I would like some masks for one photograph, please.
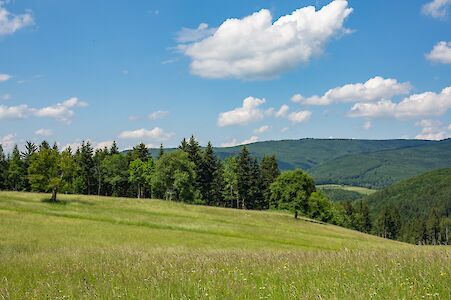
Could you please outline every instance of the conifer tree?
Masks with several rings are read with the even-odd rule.
[[[223,192],[224,206],[235,208],[238,208],[238,168],[237,157],[233,156],[224,160],[222,171],[223,175]]]
[[[9,185],[13,190],[17,191],[22,189],[25,175],[23,172],[24,172],[23,167],[23,162],[22,162],[20,153],[17,145],[15,145],[12,152],[11,157],[8,164],[8,177]]]
[[[112,146],[111,146],[109,154],[113,155],[114,154],[119,154],[119,149],[117,145],[116,141],[113,141]]]
[[[162,143],[160,144],[159,153],[157,159],[160,159],[164,154],[164,148]]]
[[[95,176],[94,172],[93,149],[89,141],[83,141],[81,146],[79,150],[78,149],[76,154],[77,172],[77,176],[76,185],[77,193],[87,194],[91,194],[95,189]]]
[[[181,150],[186,152],[188,148],[188,144],[185,138],[184,137],[180,144],[178,148]]]
[[[7,189],[7,178],[8,162],[2,146],[0,143],[0,190]]]
[[[252,201],[249,196],[249,191],[251,190],[253,182],[252,181],[252,164],[250,155],[248,150],[246,146],[244,146],[239,153],[237,159],[237,175],[238,187],[237,185],[238,199],[237,208],[247,207],[249,204],[248,202]]]
[[[217,176],[218,164],[218,160],[214,153],[213,148],[211,142],[208,142],[207,146],[204,151],[200,162],[197,181],[199,182],[199,188],[201,196],[205,203],[209,205],[213,204],[216,200],[213,195],[213,182],[215,182],[215,176]]]
[[[280,174],[280,172],[277,161],[275,155],[267,156],[265,155],[262,160],[261,163],[262,187],[264,196],[267,203],[269,206],[270,192],[270,186]]]
[[[142,162],[147,162],[149,155],[149,150],[144,143],[140,143],[140,144],[134,147],[132,151],[132,160],[140,159]]]

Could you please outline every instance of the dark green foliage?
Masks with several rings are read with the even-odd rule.
[[[157,161],[154,175],[152,179],[152,188],[155,197],[170,200],[179,200],[188,202],[192,202],[194,199],[194,188],[193,184],[195,176],[194,170],[195,166],[193,162],[191,162],[187,153],[180,150],[165,154]]]
[[[140,159],[142,162],[146,162],[148,160],[149,156],[149,151],[145,144],[141,143],[140,144],[134,147],[132,151],[132,160]]]
[[[218,172],[219,164],[218,160],[214,153],[211,143],[209,142],[202,155],[198,171],[196,175],[201,198],[206,202],[207,206],[222,200],[220,199],[215,199],[218,195],[217,191],[214,190],[213,187],[214,182],[218,183],[218,180],[214,177],[218,176]]]
[[[113,140],[113,144],[112,145],[109,153],[113,155],[114,154],[119,154],[119,150],[117,145],[115,140],[114,142]]]
[[[260,166],[261,166],[262,185],[262,189],[265,200],[265,201],[269,206],[270,194],[270,186],[280,174],[280,172],[277,161],[275,155],[267,156],[266,154],[262,159]]]
[[[315,186],[312,178],[301,170],[297,169],[298,170],[283,172],[275,181],[271,186],[271,205],[276,208],[289,210],[294,213],[295,218],[297,218],[299,212],[304,215],[309,215],[309,198],[312,193],[315,192]]]
[[[403,181],[366,197],[372,216],[376,219],[383,214],[387,209],[394,208],[399,212],[400,229],[397,238],[402,241],[413,243],[424,243],[428,244],[439,243],[449,243],[449,239],[446,241],[446,231],[447,225],[450,219],[451,207],[451,169],[440,169]],[[440,226],[440,240],[438,237],[437,226]]]
[[[0,190],[7,189],[8,187],[8,183],[7,181],[8,179],[7,174],[8,176],[7,170],[8,172],[8,162],[2,146],[0,143]]]
[[[93,194],[96,189],[95,175],[93,155],[93,149],[89,141],[83,141],[81,147],[77,151],[75,155],[75,159],[77,167],[76,179],[74,184],[76,193],[85,194]]]
[[[409,178],[434,169],[451,166],[451,139],[438,142],[430,141],[423,145],[415,146],[396,149],[348,155],[327,161],[316,167],[311,170],[312,175],[318,184],[330,183],[354,185],[373,188],[383,188],[401,180]]]
[[[16,191],[21,190],[22,190],[24,186],[24,182],[26,174],[24,172],[23,165],[23,161],[21,160],[21,156],[17,146],[17,144],[13,149],[11,157],[9,161],[8,166],[7,179],[11,188],[12,189]]]
[[[123,196],[127,194],[128,186],[128,162],[126,156],[119,154],[113,154],[105,157],[101,164],[101,166],[104,175],[105,181],[111,188],[111,195],[116,196]]]

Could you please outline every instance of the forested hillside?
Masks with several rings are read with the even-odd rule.
[[[422,242],[430,244],[441,243],[449,239],[451,224],[451,168],[432,171],[421,175],[398,183],[375,193],[366,198],[370,209],[370,213],[373,217],[379,229],[379,234],[382,234],[385,228],[395,227],[395,235],[398,240],[414,243]]]
[[[380,188],[388,186],[401,180],[409,178],[434,169],[447,167],[451,167],[451,138],[440,142],[412,147],[406,147],[399,149],[378,151],[374,152],[349,155],[328,161],[310,170],[317,183],[333,183],[355,185],[376,188]]]
[[[300,168],[310,173],[318,184],[326,184],[331,183],[363,186],[373,188],[382,188],[397,182],[433,169],[451,166],[451,140],[436,141],[416,140],[364,140],[342,139],[301,139],[299,140],[265,141],[247,145],[250,153],[258,158],[272,154],[276,155],[279,166],[282,170]],[[242,146],[224,148],[214,148],[218,156],[223,159],[237,154]],[[154,157],[158,156],[159,149],[150,149]],[[165,151],[172,151],[176,149],[165,149]]]

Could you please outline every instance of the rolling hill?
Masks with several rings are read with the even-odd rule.
[[[168,201],[69,195],[61,195],[59,204],[46,202],[50,195],[0,191],[0,297],[7,299],[123,298],[128,299],[238,299],[261,298],[279,299],[296,298],[325,298],[340,299],[381,297],[418,298],[427,295],[449,296],[450,252],[444,248],[418,247],[304,219],[296,221],[291,215],[281,212],[261,212],[186,205]]]
[[[299,140],[266,141],[247,145],[251,153],[260,158],[264,155],[275,154],[282,170],[300,168],[307,171],[314,177],[317,184],[340,184],[362,186],[372,188],[383,188],[401,180],[414,176],[433,169],[451,166],[451,139],[440,141],[412,140],[364,140],[342,139],[303,139]],[[225,148],[215,148],[216,153],[222,158],[238,153],[242,146]],[[157,156],[159,149],[151,149],[152,155]],[[168,149],[165,151],[172,151],[175,149]]]
[[[401,223],[400,240],[416,243],[421,230],[424,223],[427,223],[432,209],[436,210],[438,214],[442,219],[443,224],[447,223],[451,229],[451,168],[432,171],[400,182],[370,195],[365,198],[368,202],[371,212],[375,217],[383,208],[390,207],[396,207],[399,213]]]

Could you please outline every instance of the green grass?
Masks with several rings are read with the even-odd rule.
[[[451,271],[451,252],[449,248],[424,248],[387,240],[334,226],[316,223],[306,219],[294,220],[290,214],[279,212],[242,211],[189,205],[165,201],[68,195],[60,196],[62,203],[52,204],[44,201],[49,195],[25,193],[0,192],[0,299],[71,299],[75,298],[176,299],[288,299],[361,299],[414,298],[449,299],[451,295],[449,284]]]
[[[317,185],[317,188],[326,190],[329,189],[337,189],[354,192],[358,193],[362,195],[370,195],[376,192],[377,190],[367,188],[363,187],[353,186],[344,185],[332,184],[326,184],[324,185]]]

